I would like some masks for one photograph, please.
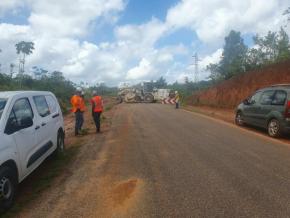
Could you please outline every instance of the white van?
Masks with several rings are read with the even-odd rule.
[[[0,92],[0,209],[4,210],[8,208],[12,205],[15,195],[17,185],[34,170],[51,154],[58,151],[63,151],[64,147],[64,139],[65,135],[62,112],[55,96],[51,92],[29,91],[14,91],[12,92]]]

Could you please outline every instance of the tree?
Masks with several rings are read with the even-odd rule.
[[[219,64],[209,64],[208,66],[207,64],[206,70],[210,72],[210,74],[208,78],[215,83],[218,82],[223,79],[221,73],[220,74]]]
[[[287,16],[287,19],[290,23],[290,7],[287,8],[289,9],[286,9],[284,13],[283,14],[283,15]]]
[[[219,69],[221,74],[224,78],[224,79],[228,79],[237,74],[245,71],[246,56],[247,50],[247,46],[245,45],[240,32],[236,32],[233,29],[225,39],[224,52],[223,50],[222,60],[221,60]]]
[[[165,79],[165,77],[164,79],[162,75],[155,83],[155,87],[159,89],[162,88],[166,88],[167,87],[167,83]]]
[[[263,37],[261,37],[258,35],[254,36],[253,38],[255,45],[248,53],[247,56],[247,69],[255,69],[264,65],[274,63],[285,60],[290,58],[289,38],[287,34],[283,28],[281,28],[279,32],[279,33],[269,31],[267,35]]]
[[[33,42],[29,42],[21,41],[14,46],[16,46],[16,50],[18,55],[22,55],[22,57],[20,57],[19,69],[19,73],[21,74],[24,73],[25,59],[26,56],[32,54],[34,49],[34,44]]]
[[[277,57],[277,61],[281,61],[286,60],[290,58],[290,50],[289,41],[289,37],[283,28],[281,27],[279,34],[277,46],[278,52]]]
[[[12,78],[13,77],[15,64],[13,63],[11,63],[10,66],[10,77]]]

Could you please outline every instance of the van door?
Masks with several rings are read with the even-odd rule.
[[[42,150],[42,158],[44,158],[53,150],[54,144],[54,132],[55,132],[53,123],[50,115],[51,115],[46,99],[44,95],[39,95],[41,96],[34,96],[33,99],[36,108],[38,119],[38,120],[37,124],[39,128],[38,133],[38,140],[40,144],[40,146]]]
[[[268,125],[268,122],[270,118],[274,117],[280,120],[283,119],[285,111],[285,105],[287,97],[287,92],[286,92],[282,90],[276,90],[273,96],[272,100],[271,105],[267,105],[267,107],[261,109],[261,114],[262,118],[261,119],[263,123],[261,124],[265,127],[269,126]]]
[[[258,122],[257,119],[256,115],[258,110],[259,110],[260,104],[260,102],[259,102],[262,92],[256,92],[248,101],[248,105],[244,105],[244,111],[243,109],[244,114],[244,118],[247,123],[255,125],[259,125],[256,123]]]
[[[35,159],[33,155],[36,151],[38,146],[35,121],[34,114],[30,102],[28,98],[23,98],[16,100],[10,112],[8,120],[6,126],[5,130],[5,134],[12,136],[16,144],[23,174],[19,176],[24,177],[30,173],[34,168]],[[30,119],[31,123],[28,123]]]
[[[264,128],[268,127],[267,126],[267,122],[268,118],[271,113],[273,109],[273,107],[272,102],[274,97],[275,91],[276,90],[268,90],[263,92],[260,101],[260,105],[261,105],[257,112],[256,117],[257,117],[258,125]]]

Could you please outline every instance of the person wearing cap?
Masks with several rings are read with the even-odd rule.
[[[176,109],[178,109],[179,108],[180,98],[178,91],[175,91],[175,95]]]
[[[102,97],[97,94],[97,91],[93,91],[93,96],[91,100],[92,110],[92,114],[94,122],[95,122],[97,134],[98,133],[100,132],[100,121],[101,115],[103,111],[103,102]]]
[[[83,101],[81,97],[81,92],[82,92],[81,88],[77,88],[75,93],[76,94],[72,96],[71,100],[72,110],[71,110],[75,115],[75,134],[76,136],[80,134],[83,123],[84,117],[83,119],[83,114],[85,110]]]

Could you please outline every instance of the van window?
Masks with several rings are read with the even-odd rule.
[[[13,116],[16,122],[20,125],[22,123],[20,123],[22,119],[29,118],[33,119],[33,113],[29,100],[27,98],[23,98],[16,101],[11,112],[10,117]]]
[[[287,97],[287,93],[285,91],[279,90],[277,91],[276,91],[272,104],[275,105],[284,105]]]
[[[1,117],[7,102],[7,99],[0,99],[0,120],[1,118]]]
[[[38,112],[41,117],[45,117],[49,115],[50,113],[50,112],[47,102],[45,98],[45,96],[34,96],[33,99],[36,106]]]
[[[27,98],[23,98],[16,101],[12,109],[7,122],[5,133],[10,134],[15,133],[13,132],[17,131],[21,129],[15,129],[15,127],[20,126],[21,126],[23,120],[27,119],[28,118],[33,119],[34,116],[33,113],[29,100]]]
[[[51,113],[53,114],[57,112],[58,112],[58,105],[55,99],[51,96],[45,96]]]
[[[254,94],[249,100],[250,104],[253,104],[258,103],[262,93],[260,92],[258,92]]]
[[[262,97],[261,95],[261,99],[260,101],[262,105],[271,105],[272,103],[275,91],[274,90],[271,90],[263,92]]]

